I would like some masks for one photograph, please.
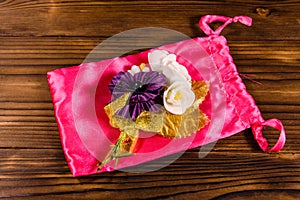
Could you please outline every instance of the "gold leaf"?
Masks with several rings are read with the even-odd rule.
[[[166,112],[153,112],[143,111],[138,117],[135,122],[136,126],[136,128],[144,131],[151,132],[158,132],[162,129],[164,121],[165,113]]]
[[[190,106],[182,116],[182,118],[179,130],[176,137],[182,138],[190,136],[198,130],[199,123],[199,119],[200,111],[198,108],[194,108],[193,106]]]
[[[163,127],[159,133],[158,131],[158,134],[164,137],[171,138],[184,138],[189,136],[193,134],[197,131],[201,129],[206,125],[207,125],[210,120],[209,119],[201,110],[191,107],[187,109],[187,111],[182,115],[176,115],[169,112],[166,113],[166,118],[165,116]]]
[[[124,131],[130,134],[131,133],[134,128],[135,130],[135,122],[130,118],[125,118],[121,116],[117,115],[113,115],[111,118],[110,123],[112,126],[118,128],[122,131]]]
[[[119,128],[118,124],[114,119],[114,117],[113,117],[118,110],[125,106],[129,97],[130,93],[125,93],[125,94],[118,98],[113,101],[104,107],[104,109],[107,115],[110,120],[111,127],[112,126],[118,128]]]
[[[207,115],[200,110],[199,121],[198,130],[202,129],[203,127],[207,125],[210,121],[210,120]]]
[[[129,134],[126,132],[121,132],[120,136],[121,134],[122,136],[123,134],[122,139],[120,143],[120,150],[123,151],[130,153],[133,153],[134,149],[138,139],[138,129],[134,129],[136,130],[131,130],[135,132],[134,133],[132,132]]]
[[[167,111],[165,119],[162,121],[164,121],[162,129],[158,132],[158,134],[164,137],[171,138],[175,138],[177,136],[179,128],[181,123],[182,117],[182,115],[176,115],[171,113]]]
[[[192,80],[192,89],[194,92],[196,97],[196,101],[199,106],[202,103],[206,96],[209,90],[208,85],[207,86],[206,82],[202,81],[198,81]]]

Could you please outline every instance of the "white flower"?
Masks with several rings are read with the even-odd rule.
[[[127,71],[132,75],[133,75],[140,72],[149,72],[150,70],[151,69],[147,66],[145,66],[147,65],[143,63],[141,64],[139,65],[141,66],[133,65],[130,70]]]
[[[168,55],[170,54],[166,51],[162,50],[155,50],[153,51],[148,54],[148,58],[149,64],[150,65],[152,70],[155,71],[162,72],[163,68],[162,63],[163,59]]]
[[[190,86],[191,77],[188,73],[187,69],[182,65],[179,64],[176,60],[176,55],[174,54],[170,54],[166,51],[162,50],[153,50],[155,51],[148,53],[148,58],[149,64],[153,71],[155,71],[162,72],[167,78],[167,84],[170,85],[174,83],[176,81],[186,81]]]
[[[176,55],[174,54],[169,54],[162,60],[163,68],[163,74],[169,79],[170,83],[171,84],[178,80],[184,80],[190,82],[191,80],[191,76],[189,75],[187,70],[184,66],[179,64],[176,60]]]
[[[177,62],[175,54],[170,54],[164,50],[154,50],[148,54],[148,58],[149,64],[152,70],[162,73],[166,76],[168,89],[164,93],[163,97],[164,105],[167,111],[171,112],[171,113],[180,115],[184,113],[188,107],[192,106],[195,100],[195,95],[191,88],[191,77],[185,67]]]
[[[163,96],[164,106],[166,110],[174,114],[180,115],[184,113],[185,112],[187,108],[191,106],[195,100],[195,95],[190,86],[186,81],[176,81],[171,85],[170,85],[166,91],[165,91]]]

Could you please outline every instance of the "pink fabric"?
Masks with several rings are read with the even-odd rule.
[[[284,145],[286,140],[285,131],[283,126],[281,122],[277,119],[271,119],[260,123],[256,123],[252,124],[252,131],[256,140],[263,151],[273,152],[277,152],[281,150],[282,149]],[[268,143],[264,137],[263,138],[262,132],[263,126],[269,126],[274,128],[280,131],[280,136],[276,144],[270,149],[268,149]]]
[[[219,35],[224,28],[229,24],[233,22],[239,22],[245,25],[250,26],[251,26],[252,22],[252,20],[250,17],[244,16],[237,16],[233,18],[228,17],[224,16],[211,15],[207,15],[205,16],[204,16],[200,19],[199,24],[200,28],[208,35],[210,36],[213,35]],[[209,24],[215,22],[217,21],[221,22],[225,22],[214,31],[209,27]]]
[[[156,135],[139,139],[136,146],[135,156],[121,158],[117,168],[122,168],[135,165],[184,150],[204,145],[229,136],[251,127],[255,138],[263,151],[279,151],[285,144],[285,134],[283,126],[279,120],[275,119],[264,121],[259,110],[238,74],[237,70],[230,54],[226,39],[219,35],[222,29],[230,23],[238,21],[249,26],[252,18],[241,16],[232,18],[221,16],[208,15],[201,18],[199,25],[208,36],[204,38],[197,38],[163,46],[156,49],[163,49],[178,56],[178,62],[186,67],[194,80],[204,80],[210,83],[209,94],[200,108],[212,119],[209,124],[192,136],[182,139],[169,139]],[[118,138],[119,130],[111,127],[103,108],[110,101],[111,97],[107,86],[112,77],[120,71],[124,71],[134,64],[147,63],[147,56],[151,50],[124,57],[120,57],[93,63],[87,63],[79,66],[59,69],[48,73],[48,80],[54,105],[55,114],[59,129],[64,152],[73,176],[89,175],[97,172],[97,163],[103,159],[110,147]],[[273,148],[268,149],[268,144],[262,133],[262,128],[266,125],[278,129],[281,133],[278,141]],[[215,21],[225,22],[216,31],[212,31],[207,24]],[[113,171],[113,165],[108,165],[100,171]]]

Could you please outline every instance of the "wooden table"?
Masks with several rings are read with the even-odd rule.
[[[221,1],[130,1],[44,0],[31,1],[27,0],[2,0],[0,4],[0,158],[0,198],[30,199],[169,199],[300,199],[300,65],[300,0],[277,1],[247,1],[243,3],[233,0]],[[121,172],[105,173],[87,177],[73,178],[67,166],[61,146],[46,78],[46,71],[80,64],[94,47],[109,37],[126,30],[147,27],[160,27],[178,31],[191,37],[205,36],[197,25],[199,18],[206,14],[214,14],[230,16],[247,15],[253,18],[253,26],[249,28],[239,24],[232,24],[221,33],[227,37],[231,52],[240,73],[251,74],[251,78],[263,84],[258,84],[246,79],[244,81],[249,91],[254,97],[265,118],[280,118],[286,127],[287,141],[285,148],[279,153],[263,153],[254,140],[251,131],[247,130],[229,138],[218,141],[211,152],[204,159],[198,159],[199,148],[187,151],[182,157],[167,167],[157,171],[141,174]],[[278,131],[266,128],[264,133],[272,145],[278,139]]]

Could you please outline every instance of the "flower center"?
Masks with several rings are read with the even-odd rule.
[[[178,101],[179,100],[182,98],[182,95],[180,91],[177,91],[174,96],[174,100]]]
[[[145,63],[141,63],[139,67],[140,67],[141,71],[142,70],[146,67],[146,64]]]
[[[143,84],[141,81],[137,81],[136,83],[135,81],[134,87],[135,85],[135,89],[137,89],[142,88]]]
[[[134,92],[135,94],[140,93],[144,93],[147,87],[148,86],[140,81],[138,81],[134,83]]]

